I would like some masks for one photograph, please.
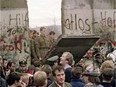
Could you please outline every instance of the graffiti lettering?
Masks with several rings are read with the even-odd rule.
[[[91,27],[89,23],[89,19],[83,19],[81,18],[77,19],[77,14],[74,15],[74,17],[71,13],[70,16],[70,18],[65,20],[64,25],[65,28],[71,30],[75,30],[80,29],[82,31],[90,31],[91,29]]]
[[[18,51],[16,50],[20,51],[21,54],[22,46],[22,38],[23,40],[22,35],[18,36],[20,37],[15,36],[13,40],[14,40],[12,44],[8,45],[9,44],[3,44],[2,49],[3,47],[3,51],[7,50],[11,51],[15,51],[13,50]]]
[[[110,18],[107,14],[107,11],[103,12],[101,12],[101,21],[102,27],[106,27],[106,26],[114,28],[116,27],[116,11],[113,12],[113,16],[111,17]]]
[[[12,25],[13,20],[16,24],[14,25],[20,25],[21,21],[20,18],[20,14],[16,14],[15,18],[14,16],[13,18],[11,14],[9,16],[9,25]]]
[[[15,15],[15,16],[10,14],[9,17],[9,25],[24,26],[28,26],[28,13],[24,14],[26,15],[22,14],[19,13]],[[25,23],[24,24],[24,22],[25,22]]]
[[[17,50],[17,48],[20,52],[21,54],[22,46],[22,36],[20,35],[18,40],[18,38],[16,35],[14,39],[15,50]]]
[[[17,33],[23,33],[24,29],[21,28],[23,27],[20,27],[16,26],[18,27],[8,28],[8,32],[7,30],[8,34],[8,36],[15,35]]]
[[[12,51],[15,49],[13,45],[7,45],[3,44],[3,50],[7,50]]]

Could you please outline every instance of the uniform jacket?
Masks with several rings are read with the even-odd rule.
[[[38,59],[36,52],[35,42],[34,39],[31,39],[30,41],[30,45],[31,57],[31,61],[35,61],[33,60]]]
[[[41,36],[36,37],[35,43],[36,47],[36,52],[38,57],[39,55],[39,58],[43,58],[47,52],[50,47],[50,43],[49,39],[45,36],[39,35]]]
[[[83,83],[81,79],[71,79],[71,83],[72,87],[84,87],[85,84]]]

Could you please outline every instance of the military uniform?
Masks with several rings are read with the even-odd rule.
[[[48,59],[47,59],[46,63],[50,65],[52,68],[58,65],[59,57],[58,56],[54,56],[52,57]]]
[[[50,47],[50,43],[49,39],[45,36],[44,36],[41,35],[37,37],[35,42],[36,44],[36,52],[38,57],[40,58],[44,58]]]
[[[51,47],[54,42],[55,44],[56,39],[49,38],[50,44]]]
[[[27,61],[21,60],[23,61],[19,61],[19,66],[16,70],[16,72],[25,73],[27,72]]]
[[[34,63],[35,60],[39,59],[39,57],[37,57],[36,50],[35,51],[36,46],[35,48],[35,43],[34,39],[30,39],[30,45],[31,57],[31,63]]]

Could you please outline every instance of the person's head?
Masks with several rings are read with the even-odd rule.
[[[40,31],[41,35],[44,35],[45,37],[46,33],[46,28],[44,27],[40,27]]]
[[[103,61],[103,57],[100,53],[96,53],[98,54],[94,54],[96,55],[94,56],[96,61],[99,63],[102,63]]]
[[[29,83],[29,75],[27,73],[23,73],[22,76],[22,80],[26,85],[26,87]]]
[[[41,68],[42,71],[46,72],[48,78],[50,78],[50,77],[52,73],[52,69],[50,65],[45,64],[45,66],[44,64]]]
[[[54,39],[55,37],[55,32],[54,31],[50,31],[49,34],[50,37]]]
[[[107,82],[105,81],[110,82],[111,82],[113,78],[114,72],[112,68],[105,68],[103,71],[102,75],[103,79],[103,81]]]
[[[99,74],[95,72],[91,72],[85,71],[83,74],[83,79],[85,83],[86,84],[90,82],[96,84],[97,86],[100,82],[100,80],[98,76],[99,76]]]
[[[57,66],[53,68],[53,72],[52,73],[54,77],[55,83],[56,81],[59,85],[63,85],[63,84],[65,81],[65,71],[63,67],[61,66]]]
[[[73,67],[71,70],[71,78],[75,79],[79,79],[81,77],[83,70],[84,69],[80,66],[75,66],[77,67]]]
[[[14,72],[16,68],[16,63],[13,61],[9,61],[7,65],[7,68],[10,69],[11,72]]]
[[[5,67],[6,69],[8,62],[9,61],[5,58],[3,58],[3,67]]]
[[[35,30],[33,30],[33,35],[34,37],[38,36],[37,33],[40,34]]]
[[[109,53],[107,56],[107,59],[112,60],[115,64],[116,58],[116,57],[113,53]]]
[[[82,59],[77,63],[76,64],[84,67],[85,63],[84,65],[85,61],[86,60]]]
[[[14,87],[18,87],[21,86],[22,82],[22,75],[20,73],[16,72],[12,72],[8,77],[6,81],[7,81],[7,83],[9,86],[14,85],[16,86]]]
[[[48,64],[51,66],[53,67],[51,68],[58,66],[59,58],[57,55],[55,56],[53,56],[47,59]]]
[[[19,68],[22,72],[26,73],[24,72],[27,71],[27,61],[23,60],[22,60],[20,61],[19,62]]]
[[[108,60],[106,61],[104,61],[101,66],[100,68],[100,72],[102,75],[103,70],[106,68],[110,68],[114,69],[114,65],[112,61]]]
[[[39,71],[35,72],[35,73],[33,77],[34,79],[34,84],[38,87],[42,86],[45,87],[47,86],[47,76],[45,72],[43,71]]]
[[[72,65],[73,61],[73,55],[69,52],[64,52],[60,58],[60,64],[63,66],[68,65],[66,64]]]

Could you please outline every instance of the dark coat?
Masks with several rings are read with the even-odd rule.
[[[47,87],[52,83],[52,81],[49,77],[47,80]]]
[[[6,81],[0,76],[0,87],[7,87]]]
[[[104,87],[112,87],[112,84],[111,83],[107,83],[103,82],[100,84]]]
[[[69,83],[71,82],[71,68],[67,68],[65,71],[65,81]]]
[[[84,87],[85,84],[81,81],[83,80],[77,79],[71,79],[71,82],[70,82],[72,86],[73,87]]]

